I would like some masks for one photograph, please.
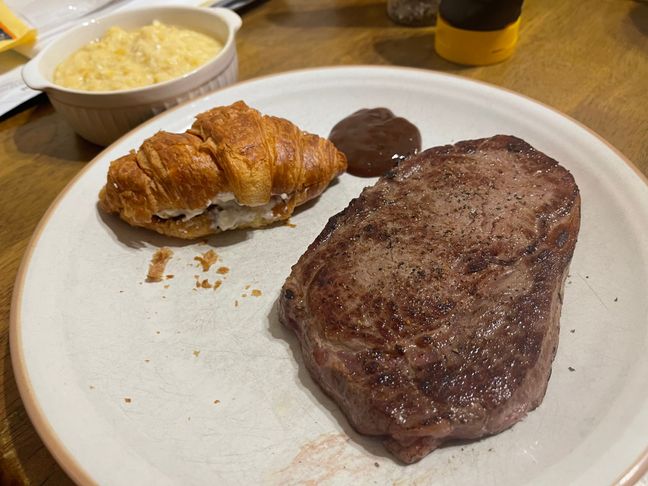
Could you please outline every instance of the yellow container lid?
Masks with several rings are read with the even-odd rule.
[[[487,31],[467,30],[455,27],[438,15],[437,19],[435,37],[435,49],[438,54],[445,59],[459,64],[470,65],[485,65],[494,64],[505,60],[513,54],[518,38],[520,18],[498,30]]]
[[[4,2],[0,0],[0,52],[11,49],[22,44],[34,41],[36,38],[36,30],[25,23],[6,6]]]

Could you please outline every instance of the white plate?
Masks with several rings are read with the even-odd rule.
[[[36,233],[16,284],[12,313],[11,343],[13,362],[21,394],[31,418],[44,441],[67,472],[80,483],[121,484],[343,484],[605,484],[640,473],[646,466],[645,448],[648,444],[648,300],[645,295],[648,284],[648,186],[617,152],[592,133],[557,112],[518,95],[461,78],[419,70],[355,67],[294,72],[242,83],[167,112],[121,139],[97,157],[52,206]],[[398,465],[376,441],[355,434],[334,404],[319,391],[303,367],[293,336],[279,325],[274,302],[291,267],[328,220],[372,181],[347,175],[291,220],[297,225],[214,236],[207,245],[170,240],[102,215],[94,204],[110,160],[128,152],[158,130],[184,131],[196,113],[241,99],[264,112],[288,118],[306,130],[325,136],[336,121],[362,107],[386,106],[420,127],[425,147],[502,133],[517,135],[559,161],[573,173],[582,193],[582,226],[566,289],[559,348],[543,405],[510,430],[485,440],[441,448],[413,466]],[[158,284],[143,283],[150,257],[160,245],[171,246],[176,254],[166,269],[176,277]],[[213,246],[222,259],[207,273],[201,272],[193,258]],[[195,275],[215,282],[219,265],[232,269],[218,290],[195,288]],[[263,291],[260,297],[250,296],[252,288]]]

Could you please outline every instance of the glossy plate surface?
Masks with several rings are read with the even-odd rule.
[[[121,484],[331,484],[609,484],[646,465],[640,459],[648,444],[648,298],[648,185],[620,154],[595,135],[559,113],[516,94],[456,77],[419,70],[349,67],[287,73],[239,84],[167,112],[122,138],[97,157],[52,206],[32,241],[14,291],[11,336],[13,366],[26,407],[45,443],[69,474],[80,483]],[[294,225],[216,235],[203,244],[180,242],[137,229],[100,213],[95,203],[110,161],[128,152],[158,130],[184,131],[198,112],[241,99],[263,112],[288,118],[305,130],[325,136],[337,121],[359,108],[385,106],[419,126],[425,147],[502,133],[516,135],[557,160],[573,173],[582,193],[582,227],[566,287],[559,347],[545,401],[513,429],[485,440],[441,448],[413,466],[396,464],[377,441],[355,434],[337,408],[312,381],[302,364],[295,338],[278,323],[275,300],[290,269],[328,220],[373,180],[344,175],[317,200],[291,218]],[[166,270],[175,277],[159,283],[145,283],[149,259],[159,246],[170,246],[175,253]],[[219,254],[219,262],[205,273],[194,258],[212,248]],[[202,280],[223,282],[219,289],[195,287]]]

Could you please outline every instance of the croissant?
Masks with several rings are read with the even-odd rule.
[[[319,195],[335,177],[346,169],[346,158],[330,141],[303,131],[286,119],[261,114],[241,101],[228,106],[217,107],[198,115],[190,129],[180,134],[161,131],[144,141],[141,148],[111,162],[106,183],[99,195],[99,205],[105,212],[117,214],[129,224],[154,230],[161,234],[187,239],[197,238],[236,228],[258,228],[289,218],[295,207]]]

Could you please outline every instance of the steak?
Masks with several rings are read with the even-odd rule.
[[[317,383],[337,403],[357,432],[381,438],[388,450],[404,463],[415,463],[447,440],[475,439],[508,429],[542,402],[557,348],[563,287],[580,225],[580,195],[572,175],[555,161],[516,137],[500,135],[429,149],[401,163],[332,218],[295,265],[282,290],[278,305],[281,322],[297,334],[306,367]]]

